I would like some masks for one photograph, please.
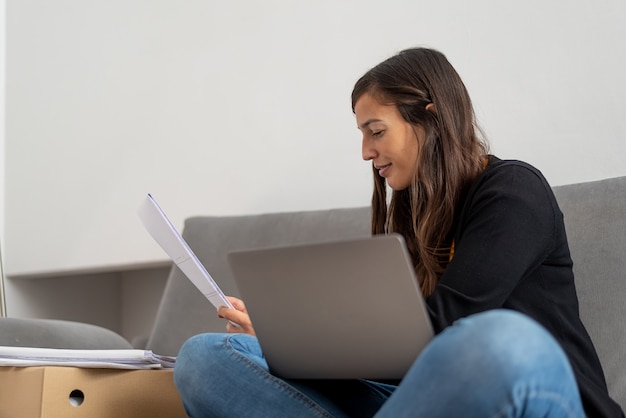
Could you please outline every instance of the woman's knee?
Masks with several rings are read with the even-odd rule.
[[[222,334],[199,334],[192,337],[185,341],[178,352],[176,364],[177,366],[187,364],[187,363],[196,364],[203,361],[204,357],[208,357],[208,353],[214,351],[214,348],[222,344],[226,336]]]
[[[515,379],[525,375],[553,369],[557,372],[569,372],[569,361],[558,343],[544,327],[527,316],[511,310],[494,310],[473,315],[458,321],[434,339],[430,356],[452,367],[468,370],[468,364],[473,371],[480,370],[483,376],[493,375],[494,379],[510,378]]]
[[[196,335],[188,339],[182,346],[179,351],[176,362],[174,374],[175,383],[179,387],[198,381],[206,382],[212,375],[219,379],[220,370],[231,369],[238,363],[252,362],[261,367],[267,368],[257,341],[255,337],[243,334],[208,333]]]
[[[177,387],[181,388],[193,382],[197,379],[197,375],[203,375],[202,367],[205,367],[211,358],[210,352],[214,351],[209,348],[217,342],[217,337],[213,334],[199,334],[188,339],[181,347],[177,355],[174,373],[174,381]]]
[[[552,361],[556,358],[565,358],[565,354],[556,340],[542,325],[525,315],[516,311],[500,309],[489,311],[460,320],[458,324],[462,331],[461,337],[488,353],[491,361],[500,360],[510,365],[514,359],[513,363],[525,363],[535,364],[537,358],[548,358]]]
[[[504,411],[515,410],[538,411],[536,416],[548,416],[544,413],[552,408],[561,411],[582,411],[577,385],[566,355],[554,338],[538,323],[522,314],[505,310],[496,310],[473,315],[458,321],[438,335],[433,340],[422,352],[390,399],[390,406],[385,411],[393,411],[393,405],[414,402],[416,411],[431,416],[445,406],[446,416],[461,416],[466,410],[473,410],[473,416],[498,416]],[[574,412],[564,416],[578,416]]]

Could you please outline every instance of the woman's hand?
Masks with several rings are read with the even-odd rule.
[[[227,333],[243,333],[255,336],[255,332],[243,301],[235,297],[227,296],[227,298],[231,303],[235,309],[228,308],[224,306],[220,307],[217,312],[219,317],[228,320],[226,327]],[[237,326],[233,325],[232,323],[239,325]]]

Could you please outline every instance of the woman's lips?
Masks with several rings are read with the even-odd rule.
[[[382,177],[386,177],[386,174],[391,166],[391,163],[381,166],[375,166],[375,167],[378,171],[379,175]]]

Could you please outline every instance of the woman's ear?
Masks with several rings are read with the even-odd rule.
[[[434,103],[430,102],[432,103],[427,104],[425,108],[428,112],[429,111],[433,113],[436,113],[436,109]]]

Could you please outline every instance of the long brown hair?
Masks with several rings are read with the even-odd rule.
[[[380,234],[394,232],[401,234],[404,238],[412,258],[422,291],[426,295],[431,294],[449,261],[455,215],[469,187],[483,169],[488,147],[478,128],[469,94],[459,75],[442,53],[427,48],[415,48],[405,50],[384,61],[367,72],[356,82],[352,95],[352,106],[353,112],[357,100],[366,92],[385,104],[395,104],[406,122],[424,128],[425,140],[418,152],[417,168],[410,186],[406,190],[394,191],[388,204],[385,179],[374,169],[374,188],[372,200],[372,234]],[[433,109],[425,109],[431,103],[435,105]]]

